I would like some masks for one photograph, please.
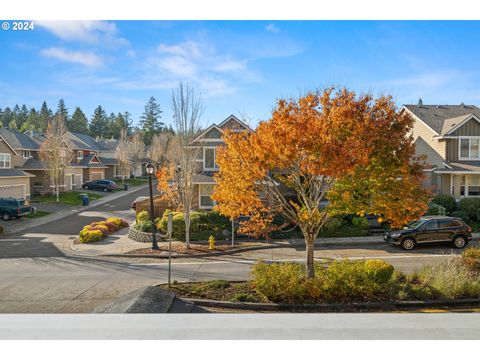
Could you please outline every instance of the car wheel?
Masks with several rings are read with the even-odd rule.
[[[458,236],[453,239],[452,243],[454,247],[460,249],[464,248],[467,244],[467,241],[465,237],[461,236]]]
[[[8,221],[12,218],[11,217],[10,213],[6,212],[4,213],[3,213],[2,217],[4,221]]]
[[[405,238],[407,239],[403,239],[401,243],[401,247],[405,250],[411,250],[415,248],[416,244],[415,240],[411,238]]]
[[[88,190],[90,188],[88,186],[84,186],[84,189]]]
[[[104,192],[108,192],[109,190],[106,188],[103,189]]]

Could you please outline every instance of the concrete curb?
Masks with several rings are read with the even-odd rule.
[[[110,196],[108,195],[94,202],[88,206],[84,206],[77,208],[65,211],[55,213],[40,218],[34,223],[27,224],[11,231],[6,230],[2,236],[8,236],[16,234],[23,231],[50,223],[81,212],[86,210],[91,209],[104,204],[108,202],[128,195],[144,189],[148,187],[148,185],[140,185],[142,186],[135,187],[130,191],[115,193]]]
[[[441,300],[419,301],[401,301],[379,302],[328,304],[292,304],[260,303],[235,302],[188,298],[181,298],[185,301],[191,302],[199,306],[241,310],[264,311],[302,312],[347,312],[370,311],[400,310],[413,309],[442,308],[467,306],[476,306],[480,305],[480,298],[474,299]]]

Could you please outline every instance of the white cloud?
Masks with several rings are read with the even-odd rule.
[[[273,33],[277,33],[281,30],[276,25],[272,23],[268,25],[265,28],[266,31]]]
[[[127,45],[128,41],[124,38],[118,37],[118,30],[115,23],[106,21],[35,21],[36,25],[43,28],[52,33],[61,39],[67,41],[78,41],[88,43],[97,43],[102,42],[111,45]]]
[[[199,87],[205,95],[209,96],[226,95],[234,92],[239,88],[235,83],[255,82],[259,81],[259,76],[248,67],[248,61],[244,59],[235,59],[228,55],[218,53],[214,47],[207,43],[203,43],[191,41],[186,41],[174,44],[160,44],[157,48],[156,53],[146,59],[150,74],[156,74],[147,81],[145,86],[154,87],[161,87],[171,82],[188,81]],[[132,83],[127,84],[135,88],[141,84]]]
[[[90,67],[99,67],[103,65],[103,62],[101,58],[92,52],[82,51],[74,51],[62,48],[56,47],[53,47],[41,50],[41,54],[46,57],[52,58],[66,62],[75,63],[81,64]]]

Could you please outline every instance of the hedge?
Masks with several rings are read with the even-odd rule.
[[[364,261],[336,260],[327,265],[319,263],[315,265],[315,277],[311,279],[306,279],[305,265],[297,263],[275,263],[271,264],[259,263],[253,266],[252,271],[253,278],[252,283],[257,293],[263,300],[284,303],[311,303],[334,302],[369,301],[388,299],[391,281],[394,270],[393,266],[381,260],[368,260]]]
[[[96,242],[99,241],[118,230],[125,227],[128,227],[128,223],[126,220],[119,218],[109,218],[105,220],[97,222],[93,222],[82,229],[79,234],[79,241],[82,243]]]
[[[455,199],[452,195],[444,194],[438,194],[432,199],[432,203],[439,205],[444,207],[446,211],[446,214],[450,215],[453,212],[457,210],[457,204]]]
[[[221,233],[224,230],[230,230],[231,223],[228,218],[214,211],[209,211],[201,212],[193,211],[190,215],[190,230],[191,234],[197,233],[208,232],[215,234]],[[165,233],[167,232],[167,228],[168,214],[173,213],[172,226],[173,237],[181,241],[185,236],[185,224],[184,217],[182,212],[173,212],[170,210],[166,210],[163,215],[162,218],[157,221],[157,228],[161,231]]]

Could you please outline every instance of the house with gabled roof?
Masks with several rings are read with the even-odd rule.
[[[27,136],[15,130],[0,128],[0,198],[10,197],[30,200],[32,182],[35,175],[21,169],[22,165],[29,160],[38,149],[38,144],[33,141]]]
[[[426,167],[424,185],[432,188],[436,193],[451,194],[456,198],[480,196],[480,108],[474,105],[424,105],[421,99],[414,105],[403,105],[401,109],[413,117],[415,121],[412,131],[416,147],[416,155],[426,155]]]
[[[214,175],[219,169],[216,160],[216,154],[219,147],[225,145],[223,135],[226,130],[242,132],[253,132],[253,130],[246,124],[233,115],[231,115],[217,125],[214,123],[197,135],[191,143],[191,146],[199,148],[197,161],[198,167],[198,172],[194,178],[194,200],[193,204],[194,208],[203,209],[213,209],[214,203],[211,197],[215,184]]]

